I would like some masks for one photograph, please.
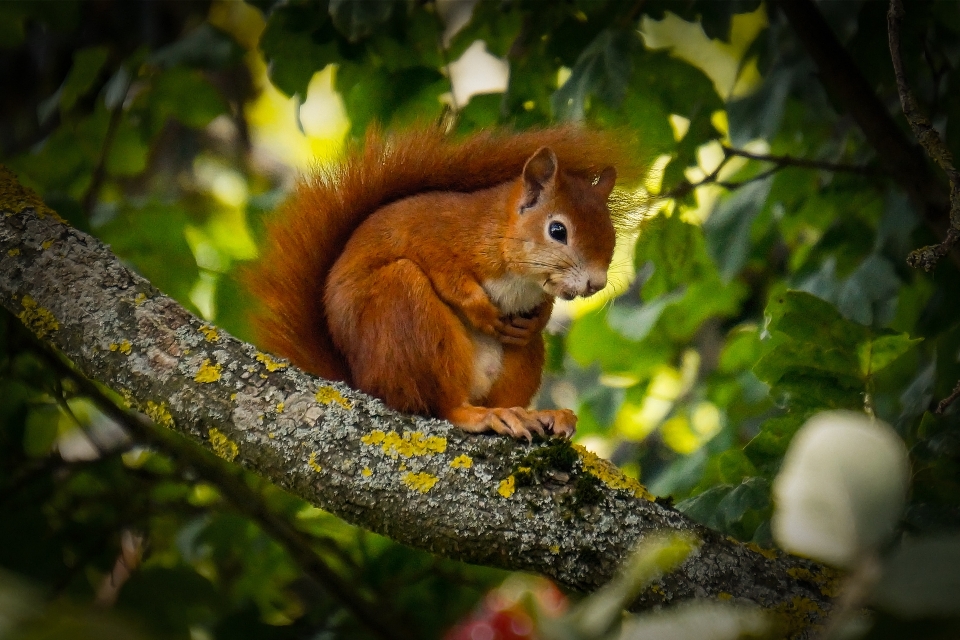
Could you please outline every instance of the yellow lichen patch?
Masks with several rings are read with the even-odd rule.
[[[120,344],[112,343],[109,345],[109,349],[112,353],[118,351],[123,354],[127,355],[131,352],[132,344],[127,340],[123,340]]]
[[[746,543],[747,548],[763,556],[768,559],[776,559],[777,555],[776,551],[772,549],[763,548],[754,542]]]
[[[199,332],[203,334],[207,342],[216,342],[220,340],[220,334],[216,328],[208,325],[204,325],[199,328]]]
[[[365,477],[370,477],[373,473],[371,469],[367,467],[366,467],[362,469],[361,474]]]
[[[732,599],[733,595],[727,592],[719,592],[717,596],[718,600],[725,601]]]
[[[276,412],[279,413],[283,413],[285,406],[285,402],[281,402],[277,404],[276,408]]]
[[[510,498],[515,492],[515,475],[510,475],[499,483],[497,491],[503,498]]]
[[[316,456],[317,456],[316,452],[312,452],[310,455],[307,463],[314,471],[318,473],[322,471],[322,467],[316,460]]]
[[[341,394],[334,387],[324,386],[318,389],[315,396],[316,400],[322,404],[329,405],[332,403],[336,403],[347,409],[352,409],[352,403]]]
[[[273,372],[287,367],[288,363],[275,361],[268,353],[257,352],[255,358],[262,363],[269,372]]]
[[[406,432],[401,436],[394,432],[386,433],[380,430],[375,430],[361,438],[361,442],[372,446],[379,445],[385,454],[395,459],[399,457],[409,458],[442,453],[446,450],[447,442],[445,438],[436,436],[425,436],[421,433],[416,431]]]
[[[238,446],[232,441],[222,432],[215,428],[210,428],[208,434],[211,446],[215,454],[231,463],[238,456]]]
[[[380,430],[375,430],[367,435],[361,437],[361,442],[368,445],[376,445],[382,443],[386,437],[386,433]]]
[[[62,223],[66,223],[58,214],[47,206],[34,191],[21,185],[11,171],[4,167],[0,166],[0,201],[5,209],[11,214],[18,214],[29,208],[34,210],[38,218],[42,219],[48,215]]]
[[[171,428],[174,426],[173,418],[165,404],[152,401],[147,401],[145,414],[155,423]]]
[[[50,311],[42,307],[29,295],[25,295],[21,301],[23,311],[18,316],[22,323],[39,338],[43,338],[50,333],[59,329],[59,323]]]
[[[786,637],[795,637],[795,633],[802,630],[816,630],[819,625],[810,625],[811,620],[822,620],[824,616],[824,611],[818,604],[811,599],[795,595],[790,601],[781,603],[773,609],[784,617],[786,624]]]
[[[819,587],[822,594],[828,597],[833,598],[839,595],[841,583],[840,578],[840,573],[834,570],[825,567],[821,567],[815,572],[803,567],[792,567],[785,572],[793,578],[811,583]]]
[[[647,491],[645,487],[636,480],[625,475],[614,465],[608,461],[598,456],[581,445],[573,444],[572,446],[580,455],[584,470],[597,478],[610,488],[620,490],[630,491],[635,497],[652,501],[656,498]]]
[[[661,596],[665,596],[665,592],[661,585],[657,584],[653,584],[650,588],[651,591],[656,594]]]
[[[52,238],[41,243],[42,250],[46,250],[50,248],[54,242]]]
[[[139,306],[143,304],[147,300],[147,296],[142,292],[135,295],[134,302],[135,306]]]
[[[553,544],[555,545],[551,545],[549,549],[551,554],[552,554],[556,555],[560,553],[560,546],[557,544]]]
[[[210,359],[205,359],[203,363],[194,378],[195,381],[202,383],[208,383],[215,382],[221,378],[221,366],[219,363],[213,364]]]
[[[131,390],[124,388],[120,388],[119,392],[124,404],[124,408],[129,408],[135,405],[133,394]]]
[[[233,401],[235,401],[237,397],[238,394],[236,393],[232,393],[230,396],[230,400]]]
[[[408,472],[402,476],[403,483],[410,488],[421,493],[426,493],[438,482],[439,478],[430,474],[423,472],[418,473]]]
[[[274,432],[268,432],[268,434],[267,434],[269,439],[275,439],[276,437],[276,433]]]
[[[14,257],[20,254],[20,249],[18,248],[11,248],[13,249],[8,250],[8,256]]]
[[[473,463],[472,458],[464,454],[463,454],[453,459],[450,463],[450,466],[454,468],[471,468]]]

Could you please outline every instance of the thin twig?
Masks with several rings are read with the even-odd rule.
[[[946,174],[950,183],[949,210],[950,228],[945,239],[938,245],[933,245],[919,249],[911,253],[907,260],[910,266],[923,268],[926,272],[932,270],[940,259],[949,252],[960,238],[960,174],[954,166],[952,156],[939,134],[930,121],[920,109],[916,99],[906,81],[901,53],[901,41],[900,34],[904,12],[902,0],[891,0],[887,16],[888,30],[888,42],[900,99],[903,112],[915,136],[930,158],[934,160]]]
[[[937,407],[935,413],[939,415],[943,414],[947,407],[960,397],[960,381],[958,381],[954,389],[950,395],[939,402]]]
[[[660,198],[665,199],[678,199],[685,196],[698,187],[716,183],[720,172],[730,159],[729,157],[725,157],[712,172],[698,182],[694,183],[685,180],[681,182],[671,190],[661,195]]]
[[[762,172],[750,178],[748,178],[738,182],[716,181],[716,184],[728,190],[732,191],[751,183],[765,179],[785,168],[785,165],[779,165]]]
[[[780,155],[758,154],[739,149],[723,146],[724,155],[740,157],[753,160],[773,163],[781,167],[791,167],[815,169],[833,172],[844,172],[865,175],[882,175],[881,171],[873,167],[864,165],[839,164],[816,160],[795,157],[787,155]]]
[[[117,130],[122,119],[124,99],[121,99],[111,112],[107,129],[97,163],[93,170],[90,183],[81,203],[82,210],[86,217],[90,218],[99,197],[100,192],[106,177],[106,164]]]
[[[713,183],[729,191],[735,190],[746,185],[766,178],[787,167],[821,170],[825,171],[854,173],[862,175],[882,175],[881,171],[873,167],[861,165],[839,164],[816,160],[776,155],[758,154],[739,149],[723,146],[724,158],[711,173],[696,183],[682,182],[660,197],[665,198],[681,198],[698,187]],[[745,159],[771,163],[775,166],[752,177],[736,182],[718,180],[720,172],[733,157],[740,157]]]

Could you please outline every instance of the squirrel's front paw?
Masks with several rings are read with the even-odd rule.
[[[500,318],[497,330],[497,338],[504,344],[516,346],[525,346],[541,329],[539,319],[535,317],[529,318],[517,315]]]
[[[474,328],[482,333],[495,337],[499,337],[501,328],[503,324],[499,315],[499,310],[493,305],[489,301],[483,300],[462,307],[462,311],[467,320]]]

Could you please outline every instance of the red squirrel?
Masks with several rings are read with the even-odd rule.
[[[247,283],[264,304],[256,325],[264,346],[290,359],[295,365],[328,379],[340,380],[378,398],[396,410],[446,419],[467,432],[491,431],[531,439],[533,434],[572,436],[577,418],[571,410],[531,410],[527,408],[540,385],[545,353],[542,335],[557,297],[591,296],[605,286],[616,238],[608,201],[618,174],[611,164],[626,156],[611,135],[568,126],[514,134],[483,132],[455,140],[437,129],[423,128],[390,135],[372,129],[362,146],[350,148],[339,163],[306,177],[268,225],[263,258],[248,272]]]

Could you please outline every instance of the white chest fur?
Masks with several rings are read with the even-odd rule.
[[[470,400],[473,404],[479,402],[489,394],[491,388],[502,372],[503,347],[501,343],[494,337],[474,331],[471,336],[474,345],[473,366],[473,374],[471,382]]]
[[[500,278],[485,281],[482,286],[494,304],[498,306],[504,315],[528,312],[544,301],[546,295],[538,282],[518,275],[508,273]]]
[[[506,315],[529,312],[545,300],[545,293],[537,282],[517,275],[509,274],[500,278],[484,282],[483,287],[494,304]],[[470,402],[478,402],[487,396],[493,385],[502,373],[503,346],[496,338],[475,331],[472,336],[474,347],[473,376],[470,394]]]

